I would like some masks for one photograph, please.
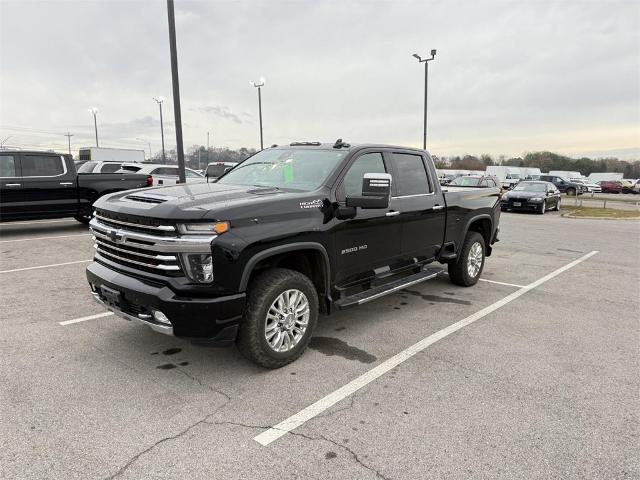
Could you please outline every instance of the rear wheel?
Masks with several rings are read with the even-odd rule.
[[[92,217],[91,214],[80,214],[75,216],[74,215],[74,219],[83,224],[88,225]]]
[[[449,277],[452,283],[463,286],[471,286],[476,284],[480,277],[483,269],[485,257],[485,241],[481,234],[472,231],[467,233],[460,254],[455,263],[449,263],[448,267]]]
[[[286,269],[274,268],[258,274],[252,281],[248,290],[247,302],[237,341],[238,348],[245,357],[266,368],[279,368],[297,359],[306,348],[316,324],[318,315],[318,298],[315,287],[308,277],[296,271]]]

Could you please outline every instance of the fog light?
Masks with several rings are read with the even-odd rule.
[[[213,273],[212,254],[184,254],[182,256],[185,269],[188,277],[194,281],[201,283],[210,283],[214,280]]]
[[[161,311],[153,310],[152,314],[153,314],[154,319],[158,322],[164,324],[171,325],[171,323],[167,316],[163,313]]]

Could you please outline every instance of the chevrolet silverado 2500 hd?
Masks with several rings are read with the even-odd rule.
[[[150,176],[137,174],[109,174],[77,173],[75,164],[71,156],[48,152],[1,150],[0,155],[0,221],[7,221],[73,217],[82,223],[88,223],[93,212],[93,202],[103,194],[149,186],[152,180]]]
[[[156,331],[211,345],[228,345],[235,342],[243,354],[264,367],[277,368],[295,360],[305,349],[320,314],[355,306],[436,276],[443,270],[432,265],[435,261],[448,264],[449,278],[457,285],[471,286],[477,282],[499,232],[500,188],[441,190],[431,156],[424,150],[382,145],[349,145],[339,140],[334,144],[307,142],[265,149],[224,174],[217,182],[152,188],[134,194],[118,193],[99,198],[91,224],[96,248],[94,262],[87,267],[87,277],[95,300],[121,317],[145,324]]]

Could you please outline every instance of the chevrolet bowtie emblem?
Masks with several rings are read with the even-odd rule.
[[[107,230],[107,235],[112,242],[116,242],[119,243],[123,241],[123,235],[121,234],[116,230],[109,230],[108,232]]]

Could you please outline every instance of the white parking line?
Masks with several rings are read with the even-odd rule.
[[[1,226],[25,225],[33,225],[54,223],[71,222],[78,222],[74,219],[59,219],[57,220],[32,221],[30,221],[8,222]]]
[[[423,339],[387,360],[345,385],[276,425],[254,437],[254,440],[264,446],[268,445],[279,438],[302,425],[316,416],[378,378],[436,342],[490,314],[505,305],[515,300],[529,291],[584,261],[599,252],[593,251],[523,287],[500,300],[461,320]]]
[[[34,240],[44,240],[62,238],[74,237],[85,236],[91,236],[91,233],[83,233],[85,234],[62,235],[58,236],[36,237],[30,237],[17,239],[7,240],[0,240],[0,243],[5,243],[18,242]]]
[[[74,264],[83,263],[88,263],[94,260],[90,259],[88,260],[83,260],[54,264],[37,266],[6,270],[0,271],[0,274],[31,270],[47,268]]]
[[[479,279],[480,281],[497,284],[501,285],[514,287],[519,288],[523,288],[526,286],[514,284],[491,280],[485,279]]]
[[[59,325],[65,326],[68,325],[82,322],[90,320],[96,319],[113,315],[113,313],[111,312],[103,312],[105,313],[101,313],[83,317],[78,318],[70,320],[59,322]]]

